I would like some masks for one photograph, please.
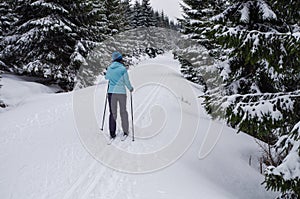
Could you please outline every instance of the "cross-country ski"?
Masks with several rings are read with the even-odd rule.
[[[107,141],[107,145],[111,145],[113,142],[113,140],[114,142],[116,138],[109,138],[108,143]]]

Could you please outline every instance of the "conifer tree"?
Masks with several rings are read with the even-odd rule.
[[[141,20],[139,20],[141,7],[140,3],[136,0],[133,7],[132,17],[132,21],[131,23],[133,28],[137,28],[139,25],[139,21]]]
[[[106,35],[109,31],[108,26],[108,21],[106,17],[106,12],[104,4],[102,1],[94,0],[90,0],[86,2],[89,2],[90,10],[87,14],[86,12],[86,19],[87,21],[83,24],[87,24],[88,25],[87,30],[87,32],[89,32],[91,36],[92,37],[89,37],[90,40],[95,42],[99,42],[103,41],[106,37]]]
[[[163,10],[162,10],[160,14],[159,25],[159,27],[165,27],[165,14]]]
[[[299,138],[298,123],[300,119],[300,89],[299,85],[300,79],[300,59],[299,13],[294,9],[300,6],[298,1],[289,1],[289,3],[275,0],[232,0],[218,13],[218,6],[203,3],[198,5],[193,1],[185,1],[185,18],[182,22],[185,33],[195,40],[204,45],[209,49],[217,49],[223,51],[227,56],[221,58],[219,53],[210,53],[217,59],[230,59],[220,67],[220,74],[223,78],[223,85],[218,89],[214,88],[207,91],[205,101],[207,110],[212,116],[226,118],[229,125],[258,138],[274,146],[280,153],[268,154],[272,158],[266,162],[269,166],[266,178],[267,188],[283,191],[284,196],[299,197],[299,177],[296,170],[291,176],[288,171],[299,167]],[[202,15],[202,10],[213,14]],[[292,164],[291,159],[297,160]]]
[[[155,27],[160,27],[160,22],[161,18],[160,17],[160,13],[157,11],[153,11],[153,16],[155,23]]]
[[[140,9],[141,7],[139,18],[139,23],[138,21],[139,26],[146,27],[155,26],[153,15],[152,8],[150,5],[150,0],[143,0]]]
[[[13,7],[12,3],[8,3],[7,1],[1,0],[0,3],[0,14],[1,12],[0,21],[0,37],[3,37],[10,29],[10,25],[14,20],[13,14],[12,11],[12,7]]]
[[[104,0],[104,5],[106,18],[108,23],[108,30],[110,35],[113,35],[118,33],[124,29],[124,24],[122,19],[121,8],[121,4],[119,0]]]
[[[130,30],[132,27],[133,15],[133,11],[131,7],[131,0],[123,0],[125,1],[121,2],[121,12],[123,28],[125,31]]]
[[[18,16],[18,20],[10,26],[13,31],[0,41],[5,46],[1,52],[1,60],[15,73],[31,75],[45,78],[45,81],[52,82],[58,82],[64,89],[72,89],[76,76],[76,72],[84,61],[84,58],[87,54],[90,47],[88,41],[95,40],[101,40],[97,37],[101,37],[98,31],[94,32],[95,28],[98,29],[98,23],[100,19],[94,12],[93,3],[97,1],[85,1],[81,0],[69,1],[48,1],[21,0],[12,2],[14,5],[13,13]]]
[[[4,37],[12,30],[12,25],[17,19],[17,18],[13,12],[13,1],[7,1],[1,0],[0,3],[0,14],[1,12],[0,19],[0,45],[0,52],[1,52],[6,44],[4,41]],[[4,62],[0,62],[0,66],[4,67],[3,63]],[[1,58],[0,60],[1,61]]]
[[[175,23],[170,21],[168,17],[168,16],[165,15],[163,11],[159,12],[160,11],[155,11],[151,8],[150,4],[150,0],[144,0],[140,5],[139,1],[135,1],[135,3],[132,10],[132,15],[131,19],[133,28],[142,27],[153,27],[151,26],[167,28],[176,30],[177,28],[176,24]]]
[[[210,50],[212,54],[216,54],[214,50],[220,47],[217,45],[207,37],[205,33],[206,27],[207,27],[213,24],[210,19],[213,16],[220,13],[225,7],[227,1],[221,0],[185,0],[181,3],[181,7],[184,12],[183,19],[179,19],[180,24],[183,28],[182,33],[189,35],[190,38],[197,41],[197,42],[205,47]]]

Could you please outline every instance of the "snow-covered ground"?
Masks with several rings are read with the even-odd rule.
[[[105,145],[99,142],[103,151],[98,151],[99,155],[107,152],[113,147],[123,151],[145,154],[162,148],[169,145],[168,139],[176,139],[179,135],[173,133],[178,121],[182,121],[185,117],[189,117],[191,121],[197,121],[182,131],[189,137],[194,130],[195,134],[188,150],[172,164],[152,172],[133,174],[129,172],[120,172],[99,162],[93,146],[87,143],[97,140],[104,133],[94,129],[100,129],[106,88],[106,84],[103,80],[96,86],[68,93],[58,94],[49,94],[50,90],[42,86],[29,88],[14,99],[10,98],[10,90],[24,86],[25,82],[9,78],[4,78],[4,90],[6,85],[8,90],[1,94],[15,106],[0,114],[0,199],[7,199],[133,199],[173,199],[226,198],[230,199],[239,198],[247,199],[260,198],[274,198],[276,194],[266,191],[261,184],[264,180],[264,176],[259,173],[258,156],[260,149],[253,138],[242,133],[236,135],[236,131],[210,119],[201,106],[201,100],[197,101],[197,110],[186,111],[193,103],[194,96],[185,96],[184,87],[179,82],[190,85],[195,96],[201,93],[200,88],[184,80],[179,72],[179,63],[172,59],[172,55],[169,53],[151,60],[142,62],[129,73],[136,90],[134,96],[134,103],[137,139],[134,143],[129,139],[122,143],[118,138],[112,146]],[[163,130],[158,130],[159,134],[147,137],[140,132],[146,132],[145,128],[149,123],[162,122],[151,117],[150,109],[157,105],[164,106],[162,110],[157,108],[157,112],[163,119]],[[98,125],[94,128],[92,122],[83,133],[78,124],[78,114],[77,110],[83,111],[82,120],[88,124],[93,121],[94,116]],[[151,76],[157,77],[158,81],[138,87],[139,82]],[[149,71],[145,77],[136,77],[138,69],[149,66]],[[222,133],[211,140],[207,132],[212,132],[220,127]],[[161,84],[167,82],[179,89],[174,93]],[[171,71],[166,73],[158,68],[163,65],[170,67]],[[93,112],[89,112],[89,107],[95,107]],[[109,158],[114,159],[121,158],[116,155]],[[152,70],[154,65],[158,65],[157,70]],[[124,163],[135,164],[124,159]],[[251,167],[249,163],[250,155],[252,160]],[[153,158],[153,164],[158,161]],[[90,106],[91,101],[96,103]],[[214,146],[211,151],[209,146]],[[105,128],[107,133],[107,124]]]
[[[0,99],[4,101],[4,103],[9,107],[5,110],[10,109],[19,106],[23,103],[23,101],[29,98],[35,98],[44,94],[54,93],[60,90],[59,88],[55,87],[49,87],[33,82],[28,81],[24,81],[24,78],[18,76],[7,74],[3,74],[1,79],[0,81],[0,85],[2,85],[2,88],[0,90]],[[5,111],[0,109],[0,113],[1,112]]]

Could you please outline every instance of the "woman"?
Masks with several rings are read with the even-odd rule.
[[[130,82],[126,68],[122,62],[122,54],[118,52],[114,52],[112,55],[112,59],[113,63],[108,67],[105,77],[108,81],[109,79],[108,98],[110,111],[109,122],[110,135],[111,139],[115,139],[116,135],[116,128],[117,110],[117,106],[119,103],[121,119],[122,122],[123,136],[120,140],[125,140],[128,135],[129,129],[128,114],[126,106],[126,98],[127,100],[126,91],[126,87],[131,93],[134,90]]]

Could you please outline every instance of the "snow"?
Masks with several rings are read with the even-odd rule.
[[[40,0],[36,1],[30,4],[33,6],[41,6],[52,9],[53,10],[55,10],[63,12],[66,14],[70,13],[69,12],[61,6],[56,5],[58,4],[51,3],[47,3],[43,1],[45,0]]]
[[[227,61],[229,60],[225,61],[219,64],[222,66],[222,70],[220,74],[220,76],[224,79],[222,80],[226,80],[228,79],[231,72],[230,65],[229,66],[229,61]]]
[[[196,133],[194,138],[187,150],[179,159],[169,166],[150,173],[138,174],[123,173],[105,166],[96,160],[82,143],[82,138],[78,132],[74,109],[74,96],[79,96],[81,104],[80,108],[84,111],[91,107],[95,109],[91,111],[96,115],[98,123],[101,123],[106,87],[106,82],[102,81],[97,85],[69,93],[59,94],[44,94],[52,91],[43,86],[14,79],[3,76],[1,83],[5,84],[1,91],[4,97],[13,104],[18,103],[18,107],[0,114],[0,198],[23,199],[62,199],[75,198],[86,199],[90,198],[109,199],[145,199],[162,198],[169,199],[228,198],[232,199],[237,198],[275,198],[275,193],[267,192],[261,184],[264,180],[264,176],[259,173],[259,164],[257,160],[260,149],[253,138],[243,133],[236,134],[235,130],[211,119],[200,105],[202,100],[197,101],[196,108],[190,112],[186,112],[195,99],[191,96],[182,95],[187,91],[182,90],[183,86],[175,82],[185,82],[190,85],[196,96],[201,94],[199,87],[183,79],[178,62],[174,60],[171,52],[151,60],[146,60],[133,67],[129,75],[135,87],[138,82],[151,77],[158,77],[162,82],[170,80],[173,86],[178,88],[179,93],[173,95],[164,87],[154,82],[143,87],[137,88],[134,94],[134,102],[136,113],[142,116],[137,122],[142,124],[151,120],[149,111],[156,103],[164,104],[164,113],[167,117],[166,127],[159,135],[163,140],[137,138],[134,143],[128,139],[123,144],[117,139],[114,145],[125,151],[129,150],[143,152],[154,149],[167,141],[169,135],[174,138],[173,129],[177,124],[167,119],[180,119],[180,115],[188,117],[192,121],[198,121],[192,127],[185,129],[187,137],[192,131]],[[143,67],[149,67],[148,76],[136,77],[136,71]],[[90,140],[95,140],[100,134],[91,127],[84,130],[91,135]],[[217,135],[218,139],[207,140],[217,127],[221,129]],[[88,125],[93,119],[93,115],[82,115]],[[94,97],[96,106],[91,106],[89,95]],[[183,108],[181,114],[175,106],[178,102]],[[154,89],[156,95],[150,95],[151,100],[147,100],[147,95]],[[172,72],[164,73],[164,66],[169,66]],[[21,103],[19,98],[32,96]],[[149,66],[155,66],[159,70],[151,70]],[[105,153],[109,148],[105,146],[105,150],[98,153]],[[207,143],[213,143],[215,147],[211,148]],[[250,155],[253,161],[250,167],[249,162]]]
[[[24,104],[24,100],[28,98],[33,98],[41,96],[45,94],[55,93],[59,89],[52,87],[54,88],[47,87],[38,83],[30,82],[22,80],[22,78],[17,76],[5,74],[3,74],[0,83],[2,86],[0,90],[0,97],[9,108],[7,109],[15,108]],[[0,109],[1,112],[6,111]]]
[[[273,174],[278,175],[283,175],[283,178],[286,180],[290,180],[299,178],[300,174],[300,161],[299,154],[300,140],[299,140],[295,142],[294,145],[289,154],[283,162],[283,163],[276,168],[274,169]]]
[[[240,10],[241,16],[240,21],[245,22],[243,23],[248,23],[250,18],[249,15],[250,14],[249,11],[249,2],[245,4],[243,4],[243,8]]]
[[[273,12],[269,6],[270,5],[267,5],[264,1],[260,0],[261,1],[257,1],[259,2],[259,6],[261,11],[263,14],[263,18],[264,20],[277,19],[277,15]]]

